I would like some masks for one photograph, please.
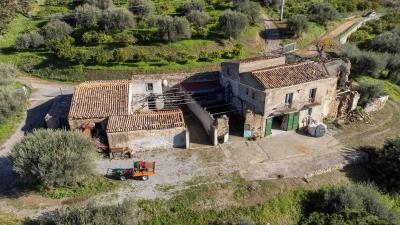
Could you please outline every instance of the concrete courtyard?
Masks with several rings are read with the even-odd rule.
[[[306,177],[330,171],[330,170],[342,168],[349,164],[355,163],[365,159],[366,154],[363,152],[347,148],[332,136],[328,134],[321,138],[317,138],[304,135],[292,131],[275,135],[256,141],[247,141],[237,138],[232,139],[228,144],[221,145],[224,154],[237,165],[241,175],[246,179],[251,180],[271,179],[295,177]]]

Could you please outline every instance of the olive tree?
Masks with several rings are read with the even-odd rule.
[[[21,177],[23,181],[30,183],[39,183],[49,188],[67,186],[80,184],[84,182],[93,175],[93,159],[96,148],[89,138],[80,131],[51,130],[39,129],[30,134],[26,135],[22,140],[13,147],[11,154],[13,162],[13,170]]]
[[[208,23],[210,18],[207,12],[203,12],[196,10],[194,10],[192,11],[186,15],[187,20],[195,26],[193,27],[199,28],[204,26]]]
[[[370,49],[377,51],[383,52],[396,53],[400,53],[400,31],[393,30],[395,31],[388,31],[378,35],[373,39],[372,40],[369,44]]]
[[[313,3],[309,6],[308,11],[309,17],[314,21],[320,24],[325,25],[330,21],[337,19],[339,15],[338,12],[331,4],[327,3]]]
[[[191,34],[190,25],[187,19],[183,17],[175,17],[166,16],[162,17],[158,17],[156,22],[157,30],[157,34],[160,39],[167,41],[174,41],[187,38],[190,38]]]
[[[400,172],[399,174],[400,166],[400,137],[394,138],[396,139],[387,140],[382,149],[375,151],[372,155],[369,165],[369,170],[375,183],[385,190],[392,192],[400,192]]]
[[[308,21],[306,16],[302,15],[294,15],[290,17],[289,17],[287,21],[287,26],[289,31],[293,32],[297,37],[301,35],[302,33],[307,31],[308,29]]]
[[[89,4],[85,4],[75,8],[74,13],[74,17],[78,25],[85,28],[93,28],[97,27],[101,14],[101,10],[97,7]]]
[[[12,64],[2,63],[0,63],[0,86],[7,85],[13,82],[20,74],[20,73],[16,66]]]
[[[33,31],[34,32],[20,34],[17,38],[15,44],[15,48],[19,51],[25,50],[31,48],[37,48],[41,47],[44,43],[44,39],[43,36],[38,33]]]
[[[109,31],[122,31],[129,28],[133,28],[135,26],[135,22],[133,14],[128,10],[119,8],[115,9],[110,9],[103,12],[100,24],[100,25],[104,30]]]
[[[191,1],[186,2],[178,8],[178,10],[180,13],[185,15],[195,10],[200,11],[204,11],[205,7],[205,4],[203,2],[195,0],[191,0]]]
[[[223,33],[226,38],[235,38],[239,37],[239,35],[245,31],[248,25],[248,21],[246,16],[242,13],[230,10],[225,10],[219,18],[218,25],[219,28]]]
[[[62,21],[58,20],[54,20],[49,22],[43,27],[42,26],[42,31],[45,39],[48,40],[61,40],[65,37],[69,35],[73,32],[73,28],[68,24]]]
[[[234,2],[234,6],[238,11],[243,13],[246,14],[251,24],[254,24],[260,19],[261,15],[261,7],[260,3],[247,0],[237,0],[235,1]]]
[[[148,17],[148,16],[152,15],[155,9],[154,3],[150,0],[130,0],[129,3],[129,10],[134,13],[134,14],[139,16],[142,18]]]

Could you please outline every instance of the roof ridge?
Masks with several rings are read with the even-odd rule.
[[[77,87],[83,86],[83,87],[87,86],[104,85],[116,85],[130,83],[131,80],[125,79],[119,79],[117,80],[100,80],[86,81],[77,85]]]
[[[267,68],[253,71],[250,73],[255,73],[253,74],[260,73],[270,71],[276,70],[279,69],[289,68],[302,65],[311,64],[317,64],[317,62],[311,61],[305,61],[307,62],[302,62],[291,64],[281,65],[274,67]]]

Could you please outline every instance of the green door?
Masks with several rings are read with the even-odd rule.
[[[299,128],[299,112],[295,112],[297,113],[294,113],[293,118],[293,128],[294,130]]]
[[[267,118],[266,122],[265,135],[266,136],[268,136],[272,134],[272,124],[273,118],[271,117],[272,118]]]
[[[299,125],[299,113],[297,112],[293,113],[289,113],[288,116],[288,129],[286,130],[293,130],[298,129]]]

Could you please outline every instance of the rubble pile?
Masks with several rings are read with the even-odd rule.
[[[354,123],[358,123],[360,122],[368,124],[372,123],[372,121],[371,117],[368,113],[361,109],[357,109],[350,112],[349,113],[347,117],[347,122]]]

